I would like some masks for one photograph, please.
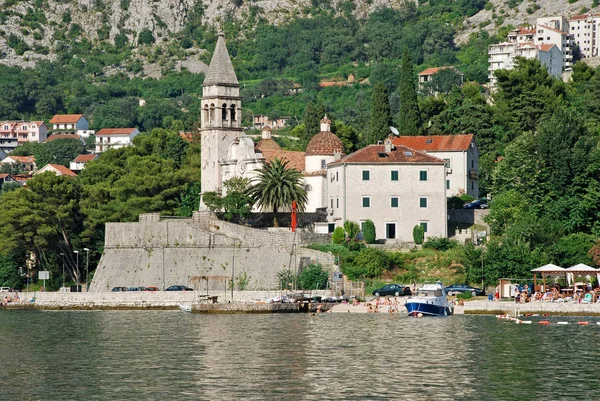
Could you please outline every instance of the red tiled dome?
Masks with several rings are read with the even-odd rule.
[[[330,132],[320,132],[313,137],[309,142],[306,148],[305,156],[311,156],[315,155],[324,156],[333,156],[335,152],[343,153],[343,146],[342,142],[334,133]]]
[[[270,138],[266,139],[262,139],[255,145],[255,149],[262,150],[280,150],[281,148],[278,143],[274,140]]]

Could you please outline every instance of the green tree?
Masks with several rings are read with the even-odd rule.
[[[344,230],[347,234],[350,241],[354,240],[360,231],[360,227],[358,223],[348,220],[344,222]]]
[[[386,87],[381,81],[373,87],[372,106],[369,137],[366,145],[375,143],[386,138],[390,133],[391,117],[389,100]]]
[[[307,104],[304,116],[305,133],[301,139],[306,145],[313,136],[320,132],[320,121],[324,118],[325,114],[325,109],[323,105],[320,101],[315,102],[317,103],[311,102]]]
[[[0,286],[13,288],[20,289],[22,285],[22,281],[21,277],[19,273],[18,264],[13,261],[13,259],[7,256],[0,254]]]
[[[85,153],[85,144],[80,139],[70,138],[62,138],[51,141],[47,141],[36,148],[34,153],[37,166],[42,167],[49,163],[58,164],[68,167],[71,161],[75,159],[79,155]]]
[[[329,277],[328,272],[323,270],[322,266],[319,264],[310,264],[303,269],[298,278],[298,284],[301,289],[308,290],[315,290],[322,289],[326,288]]]
[[[453,68],[443,68],[433,75],[432,76],[430,81],[426,82],[423,86],[423,90],[424,94],[429,95],[440,93],[446,95],[450,93],[455,88],[459,87],[462,83],[463,78],[459,71]]]
[[[400,85],[398,90],[400,101],[400,109],[397,118],[398,129],[401,135],[418,135],[421,124],[421,118],[418,104],[416,84],[414,74],[412,61],[409,52],[405,49],[402,56],[401,65]]]
[[[146,28],[143,29],[143,30],[139,32],[138,39],[138,44],[141,45],[149,45],[155,42],[155,40],[154,36],[151,31]]]
[[[299,211],[303,211],[307,201],[307,195],[303,180],[302,174],[295,169],[288,167],[289,161],[279,159],[275,159],[271,162],[266,162],[262,169],[257,170],[256,178],[252,180],[252,187],[248,189],[248,194],[256,205],[262,209],[272,209],[274,216],[273,226],[278,227],[277,212],[283,209],[291,209],[292,201],[296,200]]]
[[[415,244],[420,245],[423,243],[424,239],[424,234],[425,234],[423,225],[418,224],[413,227],[413,240]]]
[[[337,227],[336,227],[332,235],[332,243],[335,244],[341,244],[345,242],[345,232],[343,227],[339,226]]]
[[[363,224],[363,233],[365,242],[369,244],[373,244],[376,240],[376,229],[374,223],[370,220],[366,220]]]

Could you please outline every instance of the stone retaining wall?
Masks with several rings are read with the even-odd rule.
[[[31,299],[35,298],[34,306],[44,308],[71,308],[112,309],[127,308],[160,309],[177,308],[180,303],[196,303],[207,293],[170,291],[158,291],[156,292],[99,292],[77,293],[42,292],[20,293],[21,303],[28,304]],[[208,295],[218,297],[218,305],[226,305],[230,302],[242,303],[256,301],[263,301],[285,293],[281,291],[234,291],[231,298],[231,292],[219,291],[211,291]],[[331,291],[312,291],[311,296],[331,296]]]
[[[215,219],[208,213],[197,213],[190,219],[161,219],[155,214],[141,215],[138,223],[106,223],[105,248],[90,287],[91,292],[106,292],[117,286],[156,286],[161,289],[174,285],[186,285],[200,290],[219,291],[225,289],[232,275],[237,283],[246,280],[246,290],[265,290],[278,288],[277,273],[282,270],[301,271],[302,267],[317,260],[328,270],[335,271],[333,255],[301,247],[303,233],[299,231],[296,235],[286,228],[263,230],[255,229]],[[209,277],[208,286],[205,280],[199,277]]]

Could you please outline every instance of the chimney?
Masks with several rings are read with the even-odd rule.
[[[334,161],[336,161],[340,160],[342,155],[340,151],[334,151]]]
[[[384,145],[385,153],[391,153],[392,149],[392,141],[390,137],[389,137],[384,140]]]
[[[271,129],[269,126],[265,126],[262,130],[261,132],[262,134],[262,139],[271,139]]]

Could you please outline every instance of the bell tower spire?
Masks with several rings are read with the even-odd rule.
[[[207,210],[202,200],[202,194],[206,192],[214,192],[221,193],[222,187],[221,162],[227,159],[229,147],[242,134],[241,117],[241,101],[239,85],[226,45],[223,32],[219,32],[214,52],[203,83],[201,103],[201,192],[200,210]]]

